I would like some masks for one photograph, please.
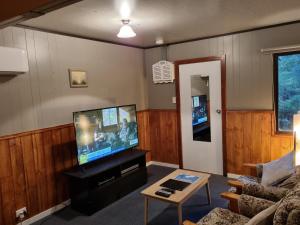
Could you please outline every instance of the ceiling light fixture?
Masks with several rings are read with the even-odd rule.
[[[129,26],[129,24],[130,20],[121,20],[123,24],[123,25],[120,29],[119,34],[118,32],[117,37],[122,38],[128,38],[135,37],[136,35],[136,34],[133,30],[131,26]]]
[[[158,39],[157,37],[155,42],[157,45],[161,45],[164,44],[164,41],[162,37],[158,37]]]

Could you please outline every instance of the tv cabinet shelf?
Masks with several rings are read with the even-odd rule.
[[[95,164],[84,167],[78,167],[65,172],[64,174],[69,177],[70,186],[71,207],[82,213],[89,215],[94,213],[131,192],[147,182],[146,152],[140,150],[134,149],[132,150],[123,152],[101,160]]]

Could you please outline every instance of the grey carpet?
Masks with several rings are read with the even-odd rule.
[[[71,209],[71,207],[67,207],[60,211],[33,224],[36,225],[143,225],[144,217],[144,199],[139,193],[145,188],[168,174],[174,170],[170,168],[152,165],[148,167],[148,183],[144,186],[129,194],[123,198],[96,213],[91,216],[85,216]],[[216,207],[226,207],[227,205],[226,201],[220,198],[219,193],[228,190],[225,177],[217,175],[212,175],[210,179],[210,186],[212,201],[210,207],[207,203],[205,188],[203,188],[189,199],[183,206],[183,218],[196,222],[205,215],[212,209]],[[177,208],[173,205],[159,201],[151,200],[149,206],[149,225],[178,225]]]

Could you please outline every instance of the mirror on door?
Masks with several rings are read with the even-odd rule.
[[[192,75],[191,78],[191,86],[192,108],[192,120],[193,140],[198,141],[211,142],[210,116],[209,93],[209,76],[205,75]]]

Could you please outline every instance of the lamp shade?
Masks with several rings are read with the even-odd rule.
[[[294,114],[293,121],[293,129],[295,133],[295,164],[296,166],[300,165],[300,112],[296,113],[298,114]]]
[[[136,35],[136,34],[133,30],[128,24],[124,24],[120,29],[119,34],[118,32],[117,37],[122,38],[128,38],[135,37]]]

